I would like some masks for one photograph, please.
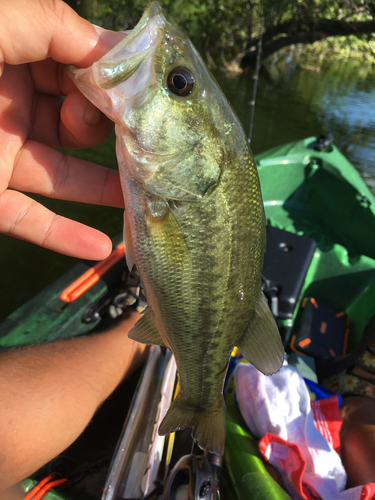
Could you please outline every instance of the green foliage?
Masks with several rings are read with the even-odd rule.
[[[204,2],[197,0],[186,1],[182,0],[166,0],[161,1],[165,15],[172,22],[178,25],[191,38],[198,49],[204,52],[211,50],[217,55],[229,49],[229,55],[234,54],[238,46],[242,49],[249,36],[249,19],[252,15],[251,2],[242,0],[208,0]],[[97,13],[103,27],[118,30],[130,29],[136,24],[148,2],[147,0],[107,0],[100,2]]]
[[[279,50],[278,41],[282,45],[288,37],[291,42],[283,45],[292,45],[299,37],[304,45],[310,40],[305,35],[315,35],[315,40],[322,39],[306,52],[332,57],[357,57],[371,61],[374,55],[374,38],[370,35],[345,37],[345,43],[331,41],[330,34],[336,35],[339,33],[329,33],[329,25],[326,33],[315,33],[317,20],[340,21],[350,23],[368,21],[374,19],[375,11],[373,0],[190,0],[160,0],[166,16],[183,30],[207,59],[218,63],[233,60],[249,62],[254,59],[255,46],[263,25],[265,44],[273,43],[269,53]],[[90,4],[95,13],[96,22],[109,29],[120,30],[132,29],[141,16],[149,0],[82,0],[78,3]],[[76,0],[69,0],[72,5]]]
[[[104,0],[106,1],[101,1],[97,11],[97,15],[100,20],[103,27],[109,29],[122,31],[132,29],[141,17],[144,9],[148,2],[146,1],[133,0],[129,2],[124,0]]]
[[[368,70],[375,62],[375,35],[371,35],[363,39],[351,35],[347,37],[328,37],[327,39],[310,44],[305,45],[291,46],[276,53],[267,60],[267,65],[272,65],[281,58],[287,57],[291,58],[301,66],[311,70],[318,70],[323,61],[334,61],[351,60],[355,63],[358,63],[358,68],[361,68],[361,64]]]
[[[347,37],[330,37],[320,42],[317,42],[308,46],[304,50],[304,57],[318,62],[324,58],[328,60],[352,59],[369,64],[375,63],[375,35],[372,35],[363,39],[351,35]]]

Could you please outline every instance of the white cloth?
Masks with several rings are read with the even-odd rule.
[[[254,435],[261,439],[266,436],[261,450],[270,463],[276,467],[281,475],[287,488],[293,499],[301,499],[320,498],[324,500],[353,500],[361,498],[362,486],[344,492],[346,481],[346,474],[339,455],[318,430],[315,424],[308,391],[303,379],[297,370],[290,366],[285,366],[275,375],[265,376],[254,367],[246,363],[239,363],[234,372],[237,399],[244,419]],[[306,466],[304,471],[299,459],[300,455],[295,445],[297,445],[305,460]],[[299,488],[295,479],[299,472],[302,484]]]

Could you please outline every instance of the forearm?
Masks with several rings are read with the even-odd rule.
[[[80,434],[89,422],[98,407],[118,385],[122,379],[143,362],[146,347],[128,339],[127,333],[139,317],[138,313],[133,313],[113,330],[88,337],[12,350],[0,355],[0,490],[26,477],[69,446]]]

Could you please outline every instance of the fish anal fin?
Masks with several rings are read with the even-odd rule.
[[[225,409],[225,404],[223,398],[221,398],[218,407],[214,409],[197,409],[188,404],[181,398],[178,395],[170,407],[159,427],[159,435],[163,435],[190,427],[192,428],[191,436],[196,440],[199,447],[205,451],[222,455],[224,452],[226,428]]]
[[[124,216],[124,234],[125,254],[126,262],[129,270],[130,272],[135,264],[135,257],[130,226],[126,210],[125,209]]]
[[[129,338],[138,342],[146,344],[158,345],[162,347],[167,347],[164,342],[159,333],[152,320],[152,311],[148,305],[144,311],[142,316],[130,331],[128,335]]]
[[[243,336],[237,344],[237,346],[243,356],[259,370],[265,375],[269,375],[278,372],[282,366],[284,361],[284,349],[278,329],[263,292],[262,291],[259,301],[255,309],[254,314]]]

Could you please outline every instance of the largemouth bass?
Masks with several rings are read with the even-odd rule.
[[[225,407],[222,390],[229,357],[234,346],[257,368],[265,374],[276,373],[283,364],[284,352],[279,333],[260,286],[265,240],[265,218],[256,166],[241,124],[222,92],[189,39],[165,19],[158,3],[152,2],[134,30],[105,56],[88,69],[67,68],[74,83],[91,101],[116,123],[117,155],[125,202],[124,235],[127,262],[130,269],[135,263],[141,276],[149,306],[128,336],[140,342],[165,346],[173,351],[177,363],[180,386],[178,395],[158,429],[161,435],[191,426],[193,436],[202,449],[223,454],[225,439]]]

